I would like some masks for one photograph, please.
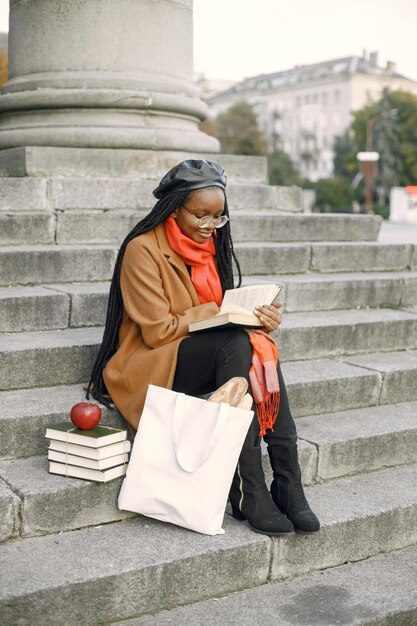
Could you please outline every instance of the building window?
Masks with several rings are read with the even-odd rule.
[[[323,106],[324,105],[328,104],[327,103],[327,94],[326,92],[322,92],[321,97]]]
[[[334,103],[337,104],[340,102],[340,89],[339,91],[338,89],[334,91]]]

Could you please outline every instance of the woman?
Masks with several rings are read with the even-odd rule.
[[[107,392],[133,430],[137,429],[148,385],[152,384],[197,396],[212,391],[234,376],[249,378],[255,347],[243,328],[223,329],[188,336],[189,322],[205,319],[217,313],[225,290],[233,287],[232,258],[236,264],[240,286],[241,272],[233,249],[225,191],[227,178],[220,163],[202,160],[186,160],[170,170],[162,179],[154,194],[158,201],[150,213],[133,228],[121,246],[112,279],[104,338],[92,374],[89,388],[96,399],[105,403]],[[316,532],[320,523],[307,503],[302,486],[297,451],[297,435],[280,369],[278,365],[280,392],[279,412],[274,414],[270,426],[276,421],[274,428],[264,433],[274,477],[269,493],[263,475],[258,421],[255,417],[245,440],[230,492],[230,498],[234,518],[247,520],[254,531],[273,536],[295,532]],[[266,349],[276,345],[268,335],[278,328],[281,319],[278,305],[262,306],[255,313],[262,322],[265,333],[259,333]],[[258,402],[258,412],[267,406]]]

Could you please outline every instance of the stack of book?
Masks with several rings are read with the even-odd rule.
[[[66,476],[101,482],[107,482],[125,474],[127,466],[131,444],[126,438],[128,431],[99,425],[89,430],[76,429],[70,421],[47,427],[45,437],[51,440],[48,449],[49,472]]]

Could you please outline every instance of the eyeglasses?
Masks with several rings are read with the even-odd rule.
[[[215,228],[223,228],[229,220],[229,216],[223,215],[218,218],[213,218],[206,216],[199,218],[195,215],[184,205],[181,206],[188,212],[196,219],[198,223],[198,227],[203,229],[210,227],[213,222]]]

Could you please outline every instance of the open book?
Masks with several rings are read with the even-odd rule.
[[[212,329],[221,326],[242,326],[252,328],[258,328],[263,326],[259,320],[253,313],[255,306],[259,306],[272,304],[283,286],[275,284],[262,284],[260,285],[253,285],[225,291],[222,304],[219,313],[207,319],[189,323],[189,333],[193,332]]]

